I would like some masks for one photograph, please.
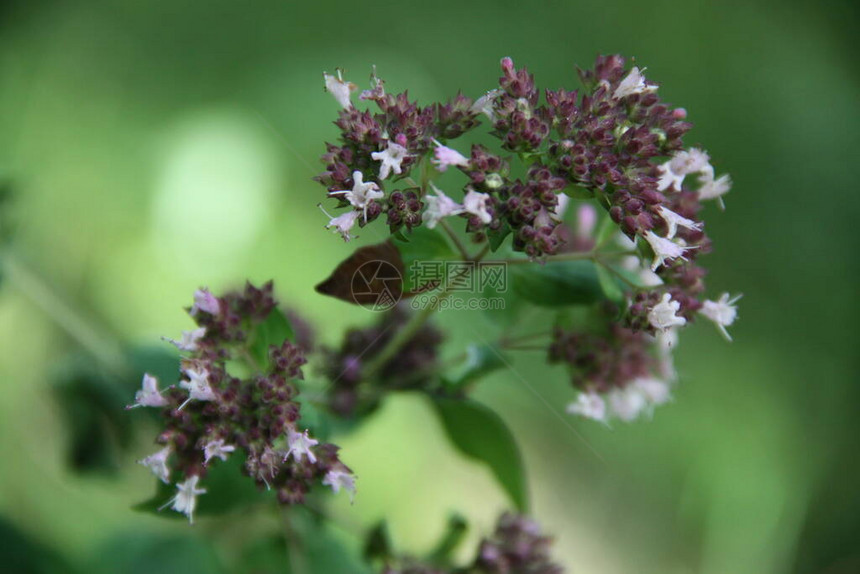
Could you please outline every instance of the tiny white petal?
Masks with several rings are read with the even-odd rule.
[[[183,331],[179,341],[172,339],[165,339],[182,351],[192,352],[198,350],[198,342],[205,336],[206,332],[205,326],[189,331]]]
[[[167,446],[161,450],[147,457],[138,461],[138,463],[147,467],[164,483],[168,485],[170,471],[167,465],[167,460],[172,451],[171,447]]]
[[[464,199],[464,211],[478,217],[482,223],[487,224],[492,221],[492,216],[487,209],[487,205],[490,199],[490,195],[470,190],[466,195]]]
[[[732,184],[729,174],[724,174],[715,179],[714,171],[712,167],[709,169],[704,170],[698,179],[700,184],[697,194],[701,200],[717,199],[720,203],[720,207],[724,207],[722,196],[729,192]]]
[[[576,415],[606,423],[607,421],[607,415],[606,404],[603,398],[597,394],[592,392],[581,392],[578,396],[575,402],[570,403],[566,409],[566,413]]]
[[[671,400],[671,388],[669,384],[659,379],[647,377],[642,377],[634,380],[629,386],[642,394],[649,403],[653,405],[661,405]]]
[[[648,406],[646,398],[638,389],[629,386],[624,389],[615,389],[610,392],[608,396],[611,412],[624,422],[630,422],[636,419]]]
[[[193,513],[197,504],[197,496],[206,493],[206,489],[197,488],[199,476],[193,475],[183,482],[177,484],[177,494],[163,506],[170,504],[172,509],[188,516],[190,523],[193,523]]]
[[[684,252],[689,248],[678,244],[669,239],[657,236],[653,231],[649,231],[644,235],[646,239],[654,252],[654,258],[650,269],[654,271],[668,260],[679,258],[685,261]]]
[[[301,462],[306,455],[311,464],[316,463],[316,457],[311,450],[312,447],[318,444],[318,441],[308,436],[308,429],[301,433],[291,428],[287,428],[287,437],[288,449],[284,457],[285,461],[291,454],[297,462]]]
[[[457,203],[445,194],[431,182],[430,184],[435,195],[427,195],[424,199],[427,207],[422,217],[428,228],[433,229],[438,223],[442,219],[449,216],[457,215],[463,212],[463,206]]]
[[[189,391],[189,397],[182,406],[191,400],[209,401],[214,400],[216,396],[209,383],[209,374],[207,370],[203,369],[199,370],[188,368],[183,371],[189,380],[182,380],[179,384],[180,387]]]
[[[329,223],[324,227],[340,234],[344,241],[349,241],[353,238],[350,233],[361,213],[357,211],[351,211],[341,214],[340,216],[334,217],[330,216],[323,208],[323,212],[330,218]]]
[[[487,116],[491,122],[495,122],[494,103],[496,98],[503,93],[501,89],[495,89],[488,92],[483,96],[476,100],[470,109],[474,113],[481,113]]]
[[[658,183],[658,191],[664,191],[670,188],[677,190],[681,190],[685,176],[692,173],[704,173],[710,169],[713,173],[713,169],[709,164],[710,159],[707,153],[696,148],[692,148],[689,150],[683,150],[675,152],[670,160],[659,166],[660,176]]]
[[[354,184],[352,190],[346,190],[330,192],[332,196],[342,195],[351,205],[363,212],[364,220],[367,221],[367,210],[371,202],[377,199],[381,199],[384,195],[377,184],[373,182],[364,183],[362,171],[355,170],[352,175]],[[343,224],[349,223],[345,218]],[[334,226],[341,228],[340,224]],[[330,226],[334,225],[330,222]]]
[[[136,392],[134,404],[126,408],[147,407],[162,407],[168,405],[168,401],[161,394],[158,388],[158,380],[152,375],[145,373],[142,380],[142,386],[141,390]]]
[[[680,215],[662,206],[658,206],[658,212],[661,218],[667,223],[668,229],[667,238],[673,238],[676,234],[678,227],[699,231],[702,229],[702,223],[691,220]]]
[[[686,325],[686,319],[676,314],[680,309],[680,303],[672,299],[670,293],[664,293],[660,302],[658,303],[649,311],[648,316],[649,323],[658,331],[664,331],[673,327]]]
[[[638,67],[633,67],[627,76],[620,82],[613,95],[616,100],[634,94],[656,91],[658,86],[646,84],[645,78]]]
[[[324,78],[325,86],[326,91],[332,94],[332,95],[341,107],[346,109],[352,107],[350,96],[352,92],[356,90],[355,84],[343,80],[340,70],[335,77],[326,73],[323,74]]]
[[[225,462],[227,458],[227,455],[235,450],[235,446],[226,444],[223,439],[218,439],[206,443],[204,446],[204,464],[208,464],[209,460],[213,458],[218,458]]]
[[[430,161],[435,165],[440,172],[445,172],[450,166],[465,167],[469,166],[469,159],[457,151],[441,144],[434,139],[434,144],[437,146],[434,151],[434,159]]]
[[[193,316],[195,316],[201,311],[214,315],[218,315],[220,312],[220,303],[217,297],[216,297],[205,288],[203,289],[198,289],[194,294],[194,303],[189,313]]]
[[[735,304],[741,297],[741,294],[732,298],[728,293],[723,293],[718,301],[714,301],[708,300],[704,301],[703,306],[698,312],[715,324],[726,339],[732,341],[731,337],[725,327],[731,326],[737,318],[737,308]]]
[[[385,181],[392,171],[398,175],[402,173],[401,163],[408,157],[408,150],[404,146],[389,140],[386,150],[371,153],[371,158],[382,163],[379,174],[379,179]]]
[[[350,494],[350,499],[353,503],[356,491],[355,480],[355,476],[344,470],[335,468],[329,471],[324,477],[322,481],[323,484],[331,487],[334,493],[339,493],[341,489],[348,491]]]

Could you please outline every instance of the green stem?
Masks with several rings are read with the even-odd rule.
[[[437,305],[429,305],[410,318],[408,322],[401,328],[376,357],[369,361],[362,374],[364,379],[370,379],[378,375],[381,370],[397,353],[401,348],[407,344],[428,320],[437,309]],[[485,245],[483,249],[476,255],[467,259],[476,263],[482,260],[489,251],[489,246]],[[449,288],[438,295],[436,299],[437,303],[452,295],[453,291]]]
[[[290,511],[288,507],[282,507],[281,512],[282,524],[288,555],[290,570],[290,574],[310,574],[306,560],[304,550],[297,534],[292,524],[290,515]]]
[[[115,343],[115,339],[104,332],[90,320],[74,308],[62,298],[38,275],[7,251],[2,254],[2,264],[7,280],[24,296],[39,308],[57,325],[107,369],[117,375],[127,375],[128,368],[121,347]]]
[[[439,223],[442,228],[452,241],[463,259],[465,261],[472,260],[465,246],[448,223],[442,219]]]

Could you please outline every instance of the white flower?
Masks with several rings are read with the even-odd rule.
[[[217,297],[211,294],[208,289],[202,288],[194,292],[194,303],[189,313],[193,316],[195,316],[201,311],[214,315],[218,315],[220,311],[220,304]]]
[[[724,174],[715,179],[713,167],[709,166],[701,174],[698,179],[700,186],[698,190],[699,199],[704,200],[717,199],[721,208],[725,209],[722,196],[730,191],[732,183],[729,174]]]
[[[207,370],[203,369],[199,370],[189,368],[184,370],[185,375],[189,378],[188,382],[184,380],[180,381],[179,386],[189,391],[189,397],[179,408],[180,411],[186,404],[192,400],[209,401],[214,400],[216,396],[208,381],[209,374]]]
[[[686,324],[686,318],[675,314],[680,310],[680,303],[672,299],[670,293],[664,293],[660,302],[658,303],[649,311],[648,316],[649,323],[658,331],[664,331],[676,326],[682,326]]]
[[[172,509],[188,516],[190,523],[193,523],[193,513],[196,507],[197,501],[196,499],[198,495],[206,493],[206,489],[198,489],[199,476],[193,475],[183,482],[177,484],[177,494],[161,508],[170,505]]]
[[[594,392],[581,392],[578,396],[575,402],[570,403],[566,409],[567,413],[581,416],[605,423],[607,422],[606,404],[603,398]]]
[[[631,382],[629,386],[637,391],[652,405],[663,405],[671,399],[671,388],[668,383],[659,379],[650,377],[640,377]]]
[[[735,304],[743,295],[738,295],[732,298],[730,297],[729,293],[723,293],[717,301],[706,300],[699,312],[708,319],[713,321],[725,338],[730,341],[732,340],[725,327],[731,326],[737,318],[737,308]]]
[[[171,447],[167,446],[161,450],[147,457],[138,461],[138,463],[147,467],[164,483],[168,485],[170,471],[167,465],[167,460],[172,451]]]
[[[645,238],[654,252],[654,258],[650,269],[655,272],[658,267],[664,264],[666,260],[678,258],[686,260],[683,255],[687,247],[678,244],[666,238],[659,237],[653,231],[649,231],[645,234]]]
[[[341,71],[337,69],[337,76],[335,76],[324,73],[325,90],[333,95],[337,102],[345,109],[352,107],[350,96],[353,91],[357,88],[355,84],[343,80]]]
[[[648,406],[646,398],[639,390],[628,385],[625,389],[615,389],[610,392],[608,396],[611,412],[624,422],[630,422],[636,419]]]
[[[646,84],[645,78],[638,67],[633,67],[628,75],[620,82],[613,95],[616,100],[634,94],[657,91],[657,86]]]
[[[320,204],[320,208],[330,219],[329,223],[324,227],[340,234],[345,241],[349,241],[352,237],[350,234],[351,229],[353,228],[360,214],[358,211],[351,211],[344,213],[337,217],[333,217],[324,210]]]
[[[367,221],[367,209],[371,201],[384,197],[384,193],[375,182],[363,182],[363,173],[357,170],[352,173],[354,184],[352,190],[346,190],[330,192],[331,196],[342,195],[352,205],[358,209],[362,210],[365,221]]]
[[[437,141],[433,140],[436,146],[434,153],[435,158],[430,162],[437,166],[438,171],[445,172],[449,166],[466,167],[469,165],[469,160],[459,152],[443,145]]]
[[[315,463],[317,459],[313,452],[309,449],[318,444],[318,441],[309,437],[308,430],[300,433],[291,428],[287,428],[287,435],[288,450],[284,457],[284,461],[292,454],[297,462],[301,462],[306,455],[310,463]]]
[[[362,91],[359,97],[362,100],[377,100],[382,98],[385,96],[384,81],[377,76],[376,68],[373,64],[371,78],[371,89]]]
[[[339,493],[342,488],[350,493],[350,501],[354,503],[355,491],[356,493],[355,479],[354,475],[340,468],[336,468],[329,471],[324,477],[322,481],[323,484],[331,487],[334,493]]]
[[[218,439],[206,443],[204,446],[204,464],[207,464],[211,458],[218,458],[225,462],[227,458],[227,455],[235,450],[235,446],[231,445],[227,445],[223,439]]]
[[[502,89],[495,89],[490,91],[489,91],[483,96],[476,100],[470,109],[471,112],[476,113],[481,113],[487,116],[491,122],[495,122],[494,105],[495,99],[502,94]]]
[[[158,380],[152,375],[145,373],[142,380],[142,386],[141,390],[137,391],[135,395],[135,403],[125,408],[148,407],[162,407],[168,405],[168,401],[160,393],[158,389]]]
[[[181,351],[185,351],[192,352],[198,349],[197,343],[205,336],[206,332],[205,326],[189,331],[183,331],[179,341],[168,338],[163,338],[177,347]]]
[[[668,233],[667,238],[672,238],[675,236],[678,227],[682,227],[691,230],[701,231],[702,227],[702,223],[691,220],[680,215],[662,206],[658,206],[658,212],[661,218],[667,223],[668,229]]]
[[[372,159],[382,163],[379,174],[380,180],[386,180],[392,171],[398,175],[402,173],[401,164],[408,155],[406,147],[395,142],[389,141],[386,150],[379,152],[373,152],[371,155]]]
[[[658,184],[658,189],[660,192],[673,187],[677,190],[680,190],[686,175],[693,173],[704,173],[708,168],[712,169],[709,163],[710,159],[707,153],[696,148],[692,148],[689,150],[682,150],[674,153],[671,159],[657,168],[661,174]]]
[[[492,221],[492,216],[487,209],[487,204],[490,198],[489,194],[485,194],[471,190],[466,195],[464,199],[464,211],[478,217],[482,223],[487,224]]]
[[[425,211],[422,215],[423,220],[429,229],[435,228],[439,221],[445,217],[457,215],[463,212],[463,206],[457,203],[445,194],[431,182],[430,184],[436,196],[428,194],[424,199],[427,206]]]

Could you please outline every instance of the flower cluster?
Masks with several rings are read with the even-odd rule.
[[[527,518],[516,514],[506,513],[499,520],[493,535],[481,541],[474,562],[467,568],[450,570],[418,562],[408,562],[397,567],[387,566],[382,574],[450,574],[461,573],[482,574],[563,574],[563,568],[553,562],[549,554],[552,538],[541,534],[538,524]]]
[[[430,324],[425,324],[405,342],[396,355],[382,364],[371,382],[367,380],[365,367],[373,361],[411,317],[402,306],[396,306],[382,315],[376,324],[362,329],[358,328],[347,330],[339,349],[323,348],[323,372],[331,383],[326,396],[330,410],[339,416],[347,417],[370,410],[375,407],[385,391],[423,388],[429,382],[438,358],[438,348],[443,339],[441,332]]]
[[[299,426],[300,412],[296,382],[303,378],[302,367],[306,361],[303,350],[288,340],[260,348],[260,327],[277,311],[270,282],[259,289],[249,284],[241,291],[217,297],[205,289],[197,290],[189,313],[198,325],[196,329],[186,332],[173,344],[182,352],[180,380],[177,385],[160,392],[156,378],[147,373],[131,407],[151,407],[160,409],[164,427],[157,439],[162,449],[140,461],[165,483],[176,482],[177,494],[165,504],[193,519],[198,496],[206,492],[205,479],[216,458],[224,462],[229,457],[242,456],[244,472],[261,487],[275,490],[281,504],[301,503],[313,485],[320,482],[336,491],[344,489],[354,492],[354,478],[350,470],[339,460],[336,445],[320,443]]]
[[[533,258],[552,259],[553,255],[575,252],[594,253],[600,248],[593,232],[598,218],[592,205],[601,206],[618,229],[623,253],[618,261],[599,260],[626,282],[619,320],[607,316],[608,334],[558,334],[550,354],[553,360],[571,363],[586,393],[571,411],[597,413],[605,398],[618,405],[644,380],[656,380],[649,366],[638,359],[654,341],[702,316],[715,323],[727,339],[727,328],[737,319],[736,298],[725,293],[717,300],[705,299],[705,270],[697,260],[712,249],[700,215],[703,201],[718,200],[720,207],[732,184],[728,175],[717,176],[708,153],[697,147],[685,147],[684,137],[691,127],[685,110],[662,102],[657,87],[638,66],[627,67],[622,56],[599,56],[592,70],[580,71],[583,90],[540,90],[526,68],[516,68],[511,58],[503,58],[498,86],[475,101],[459,94],[447,103],[420,107],[403,94],[389,95],[373,71],[372,88],[360,96],[378,106],[379,113],[357,110],[351,99],[352,85],[326,74],[326,86],[343,108],[336,124],[341,130],[341,145],[329,145],[325,157],[326,171],[317,178],[348,212],[332,218],[329,225],[349,240],[353,223],[363,225],[385,212],[392,233],[424,224],[433,229],[447,218],[460,217],[475,241],[498,245],[510,234],[512,248]],[[466,155],[446,144],[477,126],[487,120],[502,149],[497,152],[476,143]],[[466,177],[460,201],[432,183],[433,172],[456,168]],[[562,220],[571,197],[588,201],[578,205],[576,231]],[[669,393],[647,391],[626,402],[640,404],[650,394],[649,404],[660,402]],[[620,406],[615,413],[625,420],[642,410]],[[409,176],[420,165],[418,182]],[[615,368],[612,359],[630,363]]]
[[[576,401],[569,405],[567,412],[606,423],[615,418],[628,422],[671,400],[671,387],[677,381],[671,353],[677,342],[676,331],[669,331],[653,336],[641,331],[635,331],[616,322],[610,322],[603,332],[565,330],[560,328],[555,329],[549,351],[549,362],[554,363],[566,363],[570,368],[572,383],[580,392]]]

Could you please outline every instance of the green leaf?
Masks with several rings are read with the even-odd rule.
[[[420,287],[414,279],[420,279],[422,273],[419,272],[420,264],[426,262],[440,262],[450,260],[455,260],[459,257],[441,232],[424,226],[414,229],[408,236],[408,242],[394,237],[394,244],[401,256],[406,276],[404,280],[404,292],[414,291]]]
[[[206,489],[206,493],[198,498],[198,504],[193,516],[219,515],[242,507],[261,502],[266,497],[271,497],[272,493],[268,491],[260,491],[253,480],[242,473],[243,457],[241,453],[237,453],[226,460],[210,463],[206,476],[201,479],[199,486]],[[162,510],[158,510],[175,496],[177,486],[156,481],[156,492],[153,497],[132,507],[135,511],[151,513],[167,518],[188,520],[185,515],[171,510],[169,505]],[[184,480],[179,477],[173,476],[174,480]]]
[[[495,252],[503,246],[505,240],[511,232],[511,228],[507,222],[503,222],[499,229],[495,230],[491,230],[487,232],[489,247],[490,245],[491,252]]]
[[[190,534],[181,535],[145,532],[140,530],[133,530],[112,537],[107,544],[102,545],[90,559],[85,571],[91,574],[104,574],[120,572],[127,574],[147,574],[156,572],[160,574],[219,574],[225,571],[212,544],[204,539]]]
[[[393,553],[391,547],[391,543],[386,521],[381,519],[368,533],[364,544],[363,553],[364,560],[369,562],[374,560],[385,561],[392,557]]]
[[[274,308],[263,322],[257,325],[253,332],[250,350],[252,357],[261,365],[267,364],[268,360],[268,353],[271,346],[281,346],[285,340],[292,340],[294,336],[293,329],[286,315],[278,308]]]
[[[598,277],[600,285],[606,298],[614,302],[619,303],[624,300],[624,293],[617,277],[605,266],[599,263],[596,267]]]
[[[522,459],[512,433],[502,419],[490,409],[476,402],[469,400],[459,400],[435,397],[434,404],[450,440],[463,454],[486,464],[514,504],[522,512],[526,512],[528,507],[526,480]]]
[[[468,529],[468,523],[464,517],[456,513],[449,516],[446,532],[433,551],[429,554],[429,560],[435,564],[441,563],[447,566],[454,562],[454,553],[463,541]]]
[[[551,307],[566,305],[590,304],[604,298],[595,264],[590,261],[551,261],[543,264],[531,263],[512,265],[508,268],[513,289],[520,297],[537,305]]]
[[[21,530],[5,518],[0,517],[0,565],[4,572],[26,574],[70,574],[74,570],[53,548],[49,548],[40,541]]]
[[[502,355],[495,348],[488,344],[478,344],[472,343],[466,349],[467,357],[465,363],[446,377],[449,386],[455,388],[459,388],[472,382],[477,379],[505,366],[505,362]]]

